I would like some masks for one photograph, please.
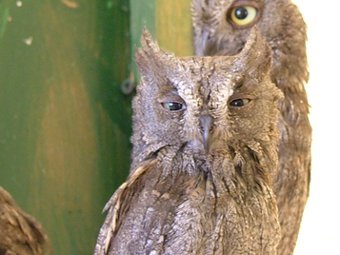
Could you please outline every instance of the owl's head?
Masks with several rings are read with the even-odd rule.
[[[192,5],[192,9],[195,49],[197,55],[233,55],[240,51],[243,47],[252,28],[256,26],[269,43],[274,50],[278,48],[283,51],[285,41],[296,42],[289,46],[290,48],[304,45],[305,37],[305,26],[301,14],[291,0],[197,0],[193,0]],[[284,53],[287,54],[291,49],[287,48]]]
[[[179,150],[191,151],[193,155],[211,155],[222,152],[230,145],[258,141],[269,141],[276,136],[277,102],[281,95],[279,91],[271,81],[269,75],[271,62],[270,51],[265,42],[255,29],[251,34],[243,50],[235,56],[207,57],[191,57],[179,58],[170,53],[161,50],[153,40],[148,32],[144,31],[142,38],[142,47],[136,52],[136,61],[140,70],[141,79],[133,105],[134,115],[133,119],[134,125],[132,138],[134,165],[139,162],[155,155],[163,148],[173,148],[174,153]]]

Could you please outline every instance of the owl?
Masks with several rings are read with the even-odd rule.
[[[234,56],[206,57],[189,57],[179,58],[160,49],[146,30],[142,35],[142,47],[135,54],[141,77],[136,96],[133,101],[133,157],[132,170],[126,182],[121,185],[106,205],[107,214],[106,219],[99,233],[94,255],[143,254],[194,255],[259,254],[276,254],[277,245],[281,237],[275,196],[272,190],[272,182],[278,168],[278,104],[282,96],[280,90],[270,80],[271,56],[270,48],[255,28],[242,51]]]
[[[41,225],[32,217],[20,209],[7,191],[0,187],[0,255],[43,255],[47,244],[47,236],[44,232]]]
[[[302,17],[296,6],[289,0],[193,0],[192,5],[195,53],[200,56],[234,55],[241,51],[245,44],[250,32],[255,25],[270,46],[273,64],[270,72],[271,80],[283,93],[284,97],[279,106],[280,111],[279,128],[280,132],[279,153],[279,170],[274,179],[274,192],[277,199],[282,236],[278,249],[278,254],[292,254],[295,246],[301,220],[308,195],[310,176],[311,150],[311,128],[308,117],[309,108],[304,84],[308,81],[308,76],[306,50],[306,28]]]

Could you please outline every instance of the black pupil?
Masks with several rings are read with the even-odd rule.
[[[182,109],[182,104],[175,102],[169,102],[168,104],[167,102],[167,107],[170,111],[174,111]]]
[[[246,18],[248,16],[248,12],[246,8],[243,7],[239,7],[235,9],[235,15],[238,19],[242,19],[241,20]]]
[[[244,102],[243,99],[238,99],[234,100],[230,103],[232,107],[233,106],[236,107],[240,107],[244,106]]]

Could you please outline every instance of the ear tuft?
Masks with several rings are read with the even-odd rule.
[[[140,72],[141,76],[153,73],[153,74],[157,74],[158,70],[164,70],[164,66],[168,66],[176,62],[176,58],[174,54],[165,51],[161,49],[156,41],[152,37],[149,31],[144,27],[141,38],[141,48],[137,49],[135,56],[135,60]]]
[[[242,65],[240,67],[244,65],[251,67],[251,69],[258,70],[259,73],[266,73],[270,71],[271,65],[271,50],[269,46],[264,38],[255,26],[251,31],[249,35],[246,43],[244,47],[240,53],[236,57],[236,61]]]
[[[141,48],[137,49],[135,55],[135,60],[141,74],[147,72],[148,70],[159,56],[161,52],[161,51],[156,41],[154,41],[150,32],[144,27],[141,38]]]
[[[151,34],[147,29],[148,28],[144,27],[143,30],[141,38],[141,45],[143,50],[149,52],[147,51],[159,52],[160,50],[160,49],[156,41],[154,41]]]

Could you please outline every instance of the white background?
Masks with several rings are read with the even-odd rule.
[[[308,50],[310,77],[310,81],[307,86],[307,91],[311,108],[310,119],[313,127],[312,168],[312,177],[310,197],[306,208],[297,246],[294,255],[309,255],[313,254],[328,255],[340,255],[340,141],[340,29],[340,1],[336,0],[295,0],[303,15],[308,27]]]

